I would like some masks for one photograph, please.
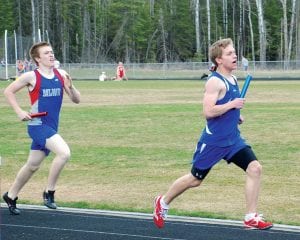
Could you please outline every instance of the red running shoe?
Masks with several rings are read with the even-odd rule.
[[[248,229],[257,229],[262,230],[269,229],[273,227],[273,224],[270,222],[268,222],[264,221],[263,216],[262,214],[256,214],[253,218],[247,221],[244,220],[244,227]]]
[[[154,209],[153,218],[155,225],[159,228],[163,228],[164,226],[164,222],[167,216],[168,210],[163,208],[160,202],[162,198],[162,196],[159,196],[155,198],[154,205]]]

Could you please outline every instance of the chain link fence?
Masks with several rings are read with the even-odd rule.
[[[129,64],[124,64],[127,77],[131,80],[139,80],[180,79],[184,80],[204,78],[204,74],[208,74],[209,72],[210,63],[206,62],[187,62],[185,63],[158,63],[136,64],[131,63]],[[281,79],[289,79],[300,80],[300,62],[289,62],[288,69],[286,69],[287,63],[280,61],[275,61],[273,62],[249,62],[248,71],[244,71],[240,61],[238,64],[238,69],[233,73],[239,78],[244,78],[248,72],[256,79],[268,79],[272,80]],[[65,69],[71,75],[73,79],[84,80],[99,80],[100,73],[105,72],[109,79],[116,76],[116,71],[117,63],[115,64],[61,64],[61,68]],[[14,79],[18,74],[17,68],[16,64],[8,64],[7,69],[8,73],[7,75],[9,79]],[[6,79],[6,67],[2,64],[0,68],[0,79]],[[32,66],[26,69],[32,70]]]
[[[172,62],[168,63],[125,63],[126,74],[129,80],[166,79],[201,79],[204,75],[209,73],[210,63],[208,62]],[[21,37],[16,35],[13,37],[11,36],[7,38],[7,65],[5,59],[5,46],[4,39],[0,38],[0,57],[1,61],[0,72],[0,79],[13,79],[20,74],[29,70],[31,70],[35,67],[29,62],[28,50],[32,43],[32,39],[29,37]],[[300,79],[300,61],[291,61],[287,62],[281,61],[268,61],[264,62],[258,61],[257,62],[249,61],[248,72],[252,74],[254,78],[259,79]],[[73,79],[88,80],[98,80],[101,72],[105,72],[109,79],[115,77],[117,64],[102,64],[80,63],[76,64],[72,63],[65,63],[60,66],[70,73]],[[235,73],[237,77],[244,78],[247,73],[243,69],[241,61],[237,62],[239,67]],[[17,64],[18,60],[22,61],[24,69],[20,70],[20,65]]]

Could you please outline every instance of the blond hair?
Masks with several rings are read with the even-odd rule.
[[[209,51],[210,60],[214,63],[217,68],[218,66],[218,65],[216,61],[216,58],[220,58],[222,55],[222,51],[229,45],[233,45],[233,42],[231,38],[224,38],[226,39],[221,39],[217,41],[210,46]]]

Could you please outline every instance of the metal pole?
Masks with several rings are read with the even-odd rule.
[[[17,62],[18,58],[17,45],[17,37],[15,29],[14,31],[15,45],[15,57],[16,71],[16,77],[18,75]]]
[[[41,41],[41,32],[39,28],[38,30],[38,39],[40,43]]]
[[[6,74],[5,75],[5,79],[8,80],[8,70],[7,55],[7,30],[5,30],[5,68]]]

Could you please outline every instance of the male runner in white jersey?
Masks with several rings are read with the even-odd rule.
[[[44,205],[52,209],[57,208],[54,198],[55,187],[60,173],[66,163],[70,157],[70,151],[69,147],[63,138],[58,133],[59,117],[63,96],[64,90],[70,98],[73,103],[80,103],[80,93],[74,86],[71,78],[63,69],[54,69],[55,61],[53,50],[50,44],[46,42],[40,42],[33,45],[30,50],[30,56],[37,66],[36,70],[25,73],[7,87],[4,92],[8,102],[12,107],[21,121],[28,121],[28,133],[32,140],[31,149],[26,163],[19,171],[14,182],[8,191],[2,196],[9,208],[10,213],[14,215],[19,215],[21,211],[17,208],[16,203],[18,194],[31,177],[38,169],[41,163],[51,151],[55,154],[49,173],[48,182],[43,193]],[[22,109],[16,99],[16,93],[26,87],[28,88],[31,104],[31,111],[27,112]],[[31,114],[41,112],[47,112],[47,116],[33,118]]]
[[[178,196],[190,188],[200,186],[202,182],[213,166],[223,159],[230,163],[234,163],[246,172],[246,184],[245,188],[246,202],[246,214],[244,220],[244,227],[250,229],[267,229],[273,227],[272,223],[264,221],[261,215],[257,214],[257,207],[262,168],[250,146],[242,139],[237,125],[243,123],[243,118],[240,114],[240,110],[244,105],[245,99],[239,97],[240,95],[236,79],[231,72],[237,68],[237,56],[231,39],[223,39],[214,43],[210,49],[210,57],[216,68],[208,78],[205,87],[205,91],[203,101],[203,112],[206,119],[207,123],[198,142],[193,158],[193,162],[191,172],[179,178],[173,183],[165,194],[155,198],[155,206],[153,219],[155,224],[158,228],[162,228],[167,215],[170,203]]]

